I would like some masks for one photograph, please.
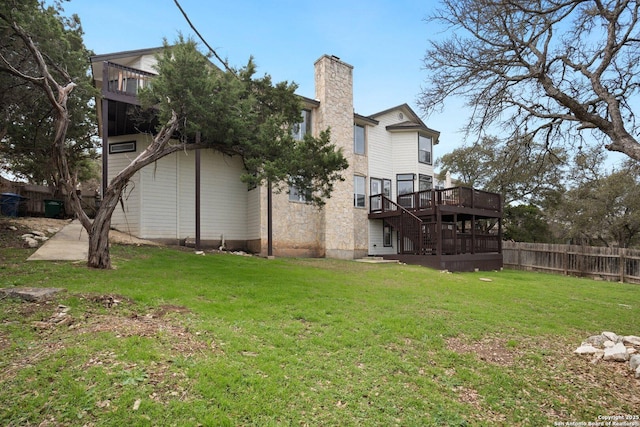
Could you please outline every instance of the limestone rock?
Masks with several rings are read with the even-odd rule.
[[[616,344],[615,342],[610,340],[607,340],[603,343],[603,347],[606,348],[610,348],[615,346]]]
[[[609,340],[614,342],[615,343],[619,342],[620,341],[620,337],[616,334],[613,332],[605,331],[601,333],[604,336]]]
[[[15,288],[0,288],[0,294],[1,294],[7,297],[18,298],[22,299],[26,301],[35,302],[43,301],[48,299],[52,299],[56,294],[66,290],[61,288],[45,288],[23,287]]]
[[[620,361],[623,362],[628,360],[629,358],[626,347],[622,343],[618,343],[612,347],[605,348],[604,353],[604,360]]]
[[[624,336],[623,339],[623,343],[632,345],[636,346],[640,346],[640,337],[636,336]]]
[[[34,248],[39,246],[39,242],[33,238],[29,237],[28,237],[24,239],[26,243],[30,248]]]
[[[635,371],[636,370],[639,368],[640,368],[640,355],[633,355],[630,359],[629,364],[631,369]]]
[[[595,347],[590,344],[584,344],[584,343],[573,352],[576,354],[594,354],[603,351]]]
[[[59,228],[48,228],[47,231],[49,234],[53,234],[58,232],[59,230]]]
[[[603,346],[605,341],[607,341],[607,338],[602,335],[593,335],[586,339],[583,343],[584,344],[591,344],[598,347],[602,347]]]
[[[24,234],[20,237],[23,239],[29,238],[33,238],[34,236],[34,235],[30,233],[25,233],[27,234]]]
[[[12,231],[16,231],[18,230],[17,227],[10,225],[12,226],[8,226],[7,229]]]
[[[44,237],[45,235],[46,234],[40,231],[31,231],[31,234],[35,235],[33,236],[37,236]]]

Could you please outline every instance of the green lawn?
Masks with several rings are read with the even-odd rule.
[[[6,250],[0,263],[0,286],[62,287],[68,290],[49,304],[26,303],[11,299],[0,300],[0,426],[76,426],[359,425],[400,426],[551,425],[560,422],[597,422],[599,416],[640,415],[640,383],[620,363],[594,363],[571,354],[584,338],[608,330],[623,335],[640,335],[640,286],[513,271],[449,274],[414,266],[363,263],[318,259],[265,259],[227,255],[200,255],[166,248],[112,247],[115,270],[95,271],[76,263],[24,262],[30,250]],[[50,322],[60,304],[70,307],[71,324]],[[107,296],[117,299],[115,305],[106,304]]]

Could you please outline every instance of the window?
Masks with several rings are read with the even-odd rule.
[[[414,192],[414,186],[415,174],[398,174],[396,179],[397,181],[397,194],[398,204],[403,207],[408,208],[413,208],[413,196],[410,194]]]
[[[391,195],[392,191],[391,189],[392,181],[389,179],[383,179],[383,194],[390,200],[391,200],[392,194]],[[386,200],[385,205],[385,209],[390,209],[390,202]]]
[[[370,193],[372,196],[382,194],[382,179],[372,178],[370,180]]]
[[[383,198],[381,197],[372,197],[377,196],[384,195],[386,198],[391,199],[391,180],[386,179],[370,178],[370,195],[371,211],[378,211],[382,208]],[[385,202],[385,209],[389,209],[388,203],[389,202]]]
[[[292,135],[295,140],[303,140],[305,134],[311,133],[311,110],[302,110],[301,114],[302,122],[294,124],[292,131]]]
[[[354,206],[363,208],[366,206],[365,201],[366,196],[365,191],[365,177],[356,175],[354,178]]]
[[[414,192],[414,184],[415,174],[397,174],[397,193],[399,196],[402,195],[409,194]]]
[[[362,126],[355,124],[354,127],[354,154],[365,154],[365,130],[364,126]]]
[[[289,189],[289,201],[299,202],[304,203],[306,202],[308,198],[305,193],[299,190],[296,186],[290,184]]]
[[[372,212],[381,210],[382,205],[382,199],[381,195],[383,190],[382,189],[382,179],[372,178],[370,180],[370,195],[372,196],[370,200],[371,208]],[[377,195],[379,197],[373,197]]]
[[[113,143],[109,144],[109,154],[113,154],[131,152],[136,152],[136,141],[130,141],[126,142]]]
[[[427,137],[419,135],[418,139],[419,143],[419,162],[422,163],[431,164],[432,160],[431,155],[432,145],[432,141],[431,137]]]
[[[392,230],[391,226],[387,225],[386,224],[383,228],[383,246],[386,247],[392,247]]]
[[[419,177],[419,191],[422,191],[429,190],[433,189],[433,179],[432,177],[428,175],[424,175],[420,174]]]
[[[295,202],[299,202],[304,203],[311,199],[311,194],[304,191],[295,185],[296,181],[294,177],[291,177],[289,181],[289,201]]]

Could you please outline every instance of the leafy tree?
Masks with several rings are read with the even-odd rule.
[[[623,168],[608,175],[596,175],[583,181],[578,185],[564,193],[560,203],[554,208],[549,209],[548,216],[553,219],[557,227],[562,232],[559,236],[566,240],[593,245],[629,247],[640,244],[640,182],[640,168],[635,161],[628,161]]]
[[[505,207],[504,214],[504,239],[520,242],[529,242],[548,243],[553,241],[552,233],[544,214],[539,207],[532,205],[516,205]]]
[[[67,102],[70,119],[74,125],[67,130],[65,145],[71,174],[76,180],[84,181],[97,176],[91,164],[97,155],[92,138],[95,134],[95,113],[92,103],[95,93],[88,74],[88,64],[86,59],[90,53],[84,46],[82,39],[83,32],[77,16],[66,18],[62,16],[60,3],[45,7],[35,0],[16,1],[10,0],[0,5],[0,87],[0,162],[5,170],[11,174],[33,183],[58,185],[60,179],[51,154],[51,143],[54,138],[54,115],[52,105],[44,91],[38,89],[42,82],[38,80],[26,79],[25,76],[39,76],[37,63],[24,41],[12,27],[12,22],[20,22],[23,29],[37,44],[39,50],[47,53],[41,58],[49,67],[52,77],[61,82],[73,81],[76,85]]]
[[[501,141],[495,137],[485,137],[480,142],[473,145],[456,149],[437,160],[436,166],[441,168],[442,173],[449,172],[465,185],[499,193],[505,206],[515,202],[540,204],[549,192],[555,191],[561,186],[562,168],[566,160],[566,154],[559,148],[551,150],[526,138],[519,138],[515,140]]]
[[[493,124],[501,124],[511,129],[513,135],[524,132],[549,147],[554,143],[581,142],[586,131],[603,144],[606,149],[623,153],[635,160],[640,160],[640,147],[632,101],[639,88],[640,64],[640,35],[638,29],[640,2],[632,0],[442,0],[442,6],[430,18],[449,27],[451,36],[443,40],[432,41],[424,58],[424,68],[430,72],[428,85],[421,94],[420,105],[428,112],[441,105],[450,96],[459,95],[465,98],[472,112],[466,131],[482,134]]]

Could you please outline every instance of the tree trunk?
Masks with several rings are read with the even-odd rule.
[[[85,226],[89,236],[88,268],[111,269],[109,246],[109,233],[112,214],[118,205],[122,192],[133,175],[142,168],[167,155],[186,148],[182,145],[166,146],[169,140],[178,126],[176,114],[171,119],[154,138],[153,142],[124,169],[115,176],[107,188],[100,206],[92,223],[89,227]],[[191,144],[190,149],[196,148],[196,144]]]
[[[89,239],[88,261],[87,263],[88,267],[102,269],[111,269],[109,238],[109,233],[111,220],[111,216],[106,214],[105,210],[100,209],[97,214],[94,220],[91,228],[88,233]]]

